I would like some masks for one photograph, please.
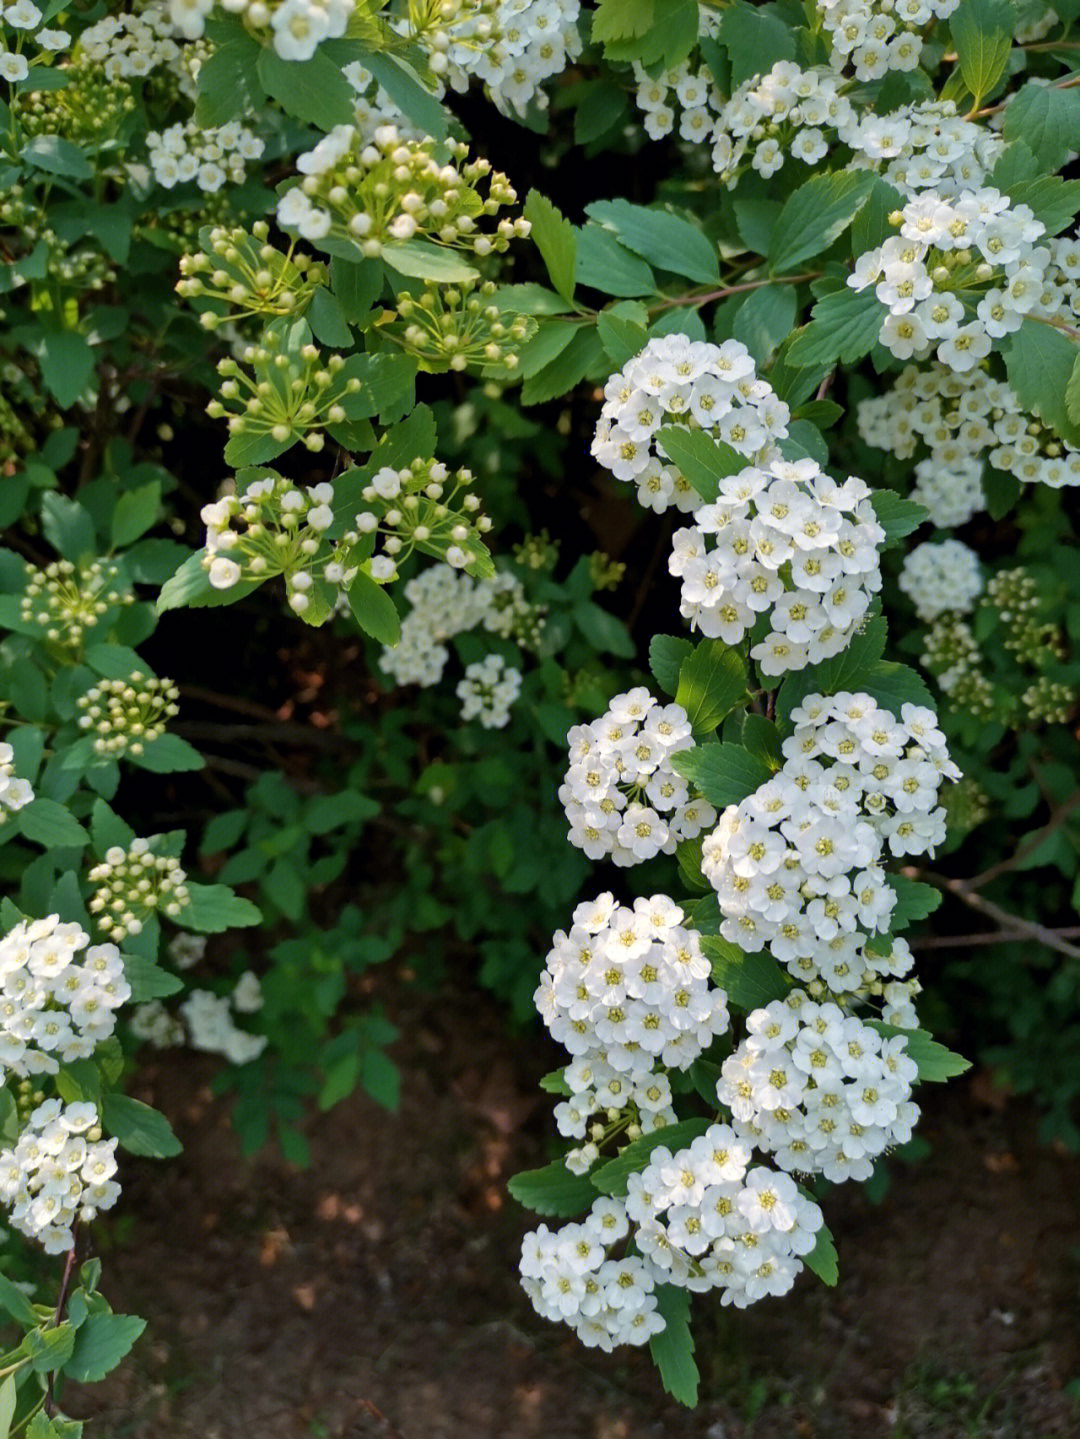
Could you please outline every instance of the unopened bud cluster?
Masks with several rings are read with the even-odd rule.
[[[296,161],[303,181],[283,194],[276,210],[280,225],[317,245],[326,238],[355,245],[358,256],[378,258],[398,243],[420,238],[482,256],[506,251],[512,239],[527,237],[531,226],[523,219],[501,219],[494,229],[480,230],[477,222],[494,217],[502,207],[516,202],[517,196],[508,179],[485,160],[468,160],[468,147],[458,141],[404,140],[394,125],[380,126],[368,142],[355,125],[339,125]],[[487,181],[487,195],[481,194],[481,183]]]
[[[134,839],[127,850],[115,845],[107,850],[103,862],[90,869],[89,878],[99,886],[87,906],[101,929],[115,942],[140,933],[147,917],[156,912],[175,919],[189,902],[190,897],[185,883],[186,874],[175,857],[154,852],[152,846],[156,837]]]
[[[44,631],[46,639],[68,650],[77,651],[81,648],[86,631],[95,628],[112,609],[133,603],[134,598],[118,566],[107,560],[95,560],[77,564],[62,558],[41,569],[29,564],[26,568],[28,582],[20,602],[20,615],[24,623],[33,623]]]
[[[1063,638],[1057,626],[1044,618],[1044,602],[1038,582],[1030,572],[1022,566],[998,571],[988,580],[981,607],[993,611],[1000,622],[1002,646],[1039,669],[1049,661],[1064,659],[1066,651]]]
[[[135,670],[127,679],[102,679],[77,700],[79,728],[95,734],[94,749],[98,755],[116,758],[126,753],[141,755],[147,746],[164,734],[169,720],[178,713],[178,690],[172,681],[150,676]]]
[[[997,692],[984,670],[984,656],[968,622],[958,614],[947,612],[938,616],[928,627],[923,639],[923,650],[919,663],[936,678],[938,685],[953,707],[967,710],[979,717],[996,717],[999,708]]]
[[[418,458],[405,468],[382,467],[361,492],[365,508],[354,519],[359,535],[375,536],[382,549],[370,561],[371,576],[382,584],[395,580],[399,566],[415,549],[445,561],[452,567],[476,572],[489,559],[482,538],[492,527],[490,518],[482,514],[479,496],[471,489],[475,478],[468,468],[453,473],[440,461]]]
[[[175,288],[184,299],[217,301],[228,307],[230,320],[260,315],[272,318],[303,314],[318,286],[326,283],[329,276],[324,265],[296,251],[291,245],[287,255],[268,242],[269,226],[263,221],[256,221],[249,232],[240,227],[210,226],[200,231],[200,249],[180,258],[181,279]],[[202,309],[199,322],[207,329],[217,329],[225,317],[214,310]]]
[[[299,442],[315,453],[325,448],[325,428],[344,423],[349,417],[348,398],[360,392],[361,379],[345,373],[347,362],[339,354],[325,357],[311,341],[310,331],[303,321],[273,321],[265,330],[260,344],[244,346],[241,355],[243,366],[230,356],[220,360],[217,369],[223,380],[216,399],[207,404],[207,412],[213,419],[227,416],[230,435],[266,435],[282,446]]]
[[[492,281],[452,286],[428,285],[418,298],[403,292],[397,296],[398,320],[386,328],[386,334],[420,362],[422,368],[432,371],[465,371],[470,365],[507,372],[517,369],[519,348],[536,332],[536,321],[530,317],[504,311],[492,300],[497,288]]]

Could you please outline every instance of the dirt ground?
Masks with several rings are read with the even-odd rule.
[[[211,1066],[190,1053],[168,1054],[147,1070],[142,1094],[169,1112],[187,1148],[167,1166],[128,1160],[124,1196],[133,1223],[105,1256],[106,1289],[113,1303],[149,1317],[148,1333],[110,1382],[66,1399],[98,1439],[484,1439],[700,1439],[950,1439],[954,1436],[1036,1439],[1080,1434],[1080,1404],[1070,1396],[1080,1368],[1080,1162],[1037,1145],[1030,1110],[996,1100],[982,1076],[923,1090],[930,1157],[917,1166],[898,1166],[885,1202],[872,1206],[855,1184],[834,1191],[825,1205],[840,1253],[841,1279],[832,1291],[806,1273],[791,1296],[737,1314],[694,1300],[704,1401],[693,1415],[665,1398],[647,1357],[629,1350],[600,1356],[534,1315],[515,1281],[519,1240],[531,1220],[504,1192],[506,1177],[542,1161],[553,1125],[535,1080],[558,1060],[539,1037],[512,1038],[496,1005],[462,991],[420,995],[389,986],[384,999],[405,1035],[396,1048],[404,1073],[402,1108],[394,1117],[359,1095],[307,1124],[314,1166],[299,1172],[273,1156],[241,1161],[228,1120],[228,1102],[210,1095]]]

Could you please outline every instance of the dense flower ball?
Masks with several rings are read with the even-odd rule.
[[[911,598],[920,619],[930,622],[946,612],[961,614],[970,612],[983,589],[983,578],[977,554],[960,540],[947,540],[921,543],[905,557],[899,581],[900,588]]]
[[[834,1182],[869,1179],[874,1161],[887,1147],[909,1140],[920,1112],[909,1096],[919,1070],[907,1054],[907,1037],[884,1038],[875,1028],[830,1002],[818,1004],[796,991],[787,1001],[776,1001],[748,1015],[747,1036],[723,1063],[717,1089],[719,1101],[731,1109],[736,1132],[773,1156],[785,1171],[822,1174]]]
[[[664,425],[702,427],[752,461],[766,461],[774,455],[773,441],[786,436],[790,411],[765,381],[757,377],[754,362],[745,346],[732,339],[718,346],[676,334],[651,340],[642,352],[609,379],[591,454],[618,479],[635,483],[641,503],[659,513],[672,505],[683,511],[694,511],[703,501],[667,456],[655,433]]]
[[[670,760],[675,752],[695,747],[687,712],[677,704],[662,705],[642,686],[615,697],[603,716],[589,724],[572,727],[567,734],[570,764],[558,794],[570,823],[569,842],[595,860],[609,855],[617,866],[632,866],[661,853],[673,853],[680,840],[693,838],[716,821],[716,811],[704,800],[691,798],[686,780],[675,771]]]
[[[693,525],[675,532],[669,570],[681,580],[680,612],[703,634],[731,645],[739,644],[761,616],[767,613],[772,629],[750,652],[764,675],[775,676],[829,658],[848,646],[882,583],[877,548],[885,539],[864,481],[852,476],[839,485],[810,457],[794,461],[774,459],[720,480],[720,498],[697,509]]]
[[[72,1226],[77,1220],[92,1221],[99,1211],[113,1207],[121,1189],[113,1177],[116,1172],[116,1139],[102,1140],[97,1108],[91,1103],[65,1103],[51,1098],[34,1110],[14,1146],[0,1150],[0,1199],[11,1207],[11,1224],[23,1234],[40,1242],[48,1254],[60,1253],[73,1248]]]
[[[58,914],[47,918],[20,922],[0,940],[0,1075],[56,1074],[61,1064],[91,1057],[98,1043],[112,1035],[115,1027],[115,1010],[131,996],[120,953],[113,943],[89,947],[89,935],[76,923],[61,923]]]
[[[466,722],[476,720],[484,729],[503,728],[510,722],[510,710],[521,690],[522,679],[520,671],[507,665],[502,655],[491,653],[482,660],[466,666],[465,675],[456,688],[457,697],[462,700],[461,719]]]
[[[243,1013],[252,1012],[249,1004],[245,1009],[244,1000],[254,997],[241,991],[239,1003],[235,994],[219,996],[210,991],[198,989],[192,991],[180,1008],[191,1046],[197,1050],[221,1054],[233,1064],[243,1065],[257,1058],[267,1046],[267,1036],[252,1034],[238,1027],[233,1018],[233,1012]]]

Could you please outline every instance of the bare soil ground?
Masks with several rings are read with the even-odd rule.
[[[228,1123],[228,1102],[210,1095],[211,1067],[192,1053],[168,1054],[147,1071],[143,1094],[169,1112],[186,1146],[184,1157],[165,1165],[128,1161],[124,1195],[134,1222],[106,1257],[107,1291],[114,1304],[148,1316],[148,1334],[109,1383],[66,1398],[97,1439],[504,1439],[950,1439],[954,1436],[1036,1439],[1080,1434],[1080,1408],[1067,1388],[1080,1372],[1080,1161],[1037,1145],[1029,1109],[996,1101],[981,1077],[923,1091],[930,1157],[917,1166],[897,1166],[890,1194],[876,1207],[853,1184],[832,1192],[826,1209],[840,1252],[841,1279],[832,1291],[805,1274],[793,1295],[737,1315],[694,1300],[704,1402],[690,1415],[665,1397],[646,1355],[625,1351],[599,1356],[535,1316],[515,1281],[518,1245],[530,1220],[504,1192],[514,1170],[543,1162],[552,1122],[535,1079],[558,1062],[542,1039],[509,1037],[501,1010],[477,994],[412,994],[387,976],[386,1004],[406,1035],[397,1047],[404,1074],[402,1110],[393,1117],[359,1095],[307,1124],[314,1166],[299,1172],[273,1156],[243,1162]]]

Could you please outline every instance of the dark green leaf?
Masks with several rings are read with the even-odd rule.
[[[665,1322],[665,1328],[650,1338],[649,1345],[651,1357],[656,1365],[665,1391],[680,1404],[692,1409],[697,1405],[700,1375],[694,1359],[694,1342],[690,1327],[690,1294],[685,1288],[663,1283],[654,1290],[658,1310]]]
[[[587,1176],[572,1174],[561,1160],[556,1160],[544,1167],[519,1173],[510,1178],[507,1187],[511,1195],[525,1207],[537,1213],[572,1219],[588,1210],[597,1197],[597,1192]]]
[[[183,1151],[166,1117],[149,1106],[128,1096],[106,1091],[101,1100],[103,1126],[128,1152],[145,1157],[158,1158],[174,1157]]]
[[[613,232],[621,244],[656,267],[701,283],[710,283],[719,281],[718,255],[715,245],[692,223],[670,212],[637,206],[623,199],[608,201],[598,201],[586,207],[587,214]]]
[[[106,1313],[93,1313],[88,1316],[78,1330],[73,1352],[64,1369],[64,1373],[75,1381],[83,1383],[100,1381],[124,1359],[147,1325],[141,1317]]]
[[[574,297],[577,242],[574,228],[554,205],[539,192],[533,189],[527,197],[524,208],[524,215],[531,225],[531,237],[541,253],[553,286],[557,292],[570,302]]]
[[[729,648],[718,640],[704,640],[698,642],[681,667],[676,700],[687,712],[694,734],[699,737],[711,733],[742,699],[746,693],[747,679],[746,661],[739,651]]]
[[[401,633],[400,618],[393,600],[387,591],[363,571],[359,571],[347,594],[353,616],[362,630],[384,645],[392,647],[398,643]]]
[[[827,250],[851,223],[869,197],[875,178],[871,172],[864,170],[848,170],[813,176],[789,196],[776,222],[769,249],[770,265],[774,272],[784,273],[795,269],[804,261]]]
[[[696,787],[708,802],[720,809],[740,802],[773,777],[773,770],[765,761],[752,754],[741,745],[729,743],[710,743],[674,753],[670,758],[674,768]]]
[[[706,502],[714,501],[719,493],[719,481],[725,477],[739,473],[748,466],[748,460],[726,442],[712,438],[706,431],[674,425],[660,427],[655,436],[658,446]]]
[[[710,1127],[711,1121],[702,1117],[679,1122],[641,1136],[625,1146],[617,1156],[591,1171],[590,1178],[596,1189],[606,1195],[625,1196],[628,1176],[647,1167],[653,1150],[661,1146],[667,1147],[674,1153],[690,1144]]]
[[[792,981],[775,959],[765,952],[747,953],[737,946],[719,936],[703,935],[701,941],[703,951],[711,960],[713,982],[725,991],[729,1004],[748,1013],[787,996],[792,987]]]
[[[665,635],[653,635],[649,647],[649,664],[651,672],[665,693],[673,697],[677,692],[681,666],[693,650],[692,642],[685,638]]]
[[[228,886],[220,884],[205,885],[188,882],[189,904],[182,909],[175,922],[182,927],[205,933],[214,933],[237,927],[250,926],[260,923],[262,917],[257,907],[249,901],[237,895]]]

